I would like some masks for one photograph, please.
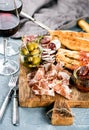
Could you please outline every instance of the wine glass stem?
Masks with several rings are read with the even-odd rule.
[[[4,63],[4,66],[7,61],[7,40],[8,39],[4,38],[4,60],[3,65]]]

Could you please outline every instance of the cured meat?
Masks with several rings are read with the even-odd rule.
[[[37,95],[46,95],[55,96],[55,93],[57,93],[63,96],[68,99],[72,98],[71,97],[71,91],[69,87],[69,83],[70,75],[64,71],[64,70],[61,63],[59,63],[56,65],[52,64],[41,65],[35,73],[33,77],[33,72],[29,73],[27,77],[28,77],[29,88],[30,87],[31,87],[33,92]],[[47,67],[45,66],[47,65]]]
[[[84,51],[89,52],[89,33],[81,32],[68,31],[54,30],[56,31],[51,31],[49,32],[53,39],[56,37],[60,40],[58,41],[61,41],[61,44],[67,48],[71,50],[80,51]]]

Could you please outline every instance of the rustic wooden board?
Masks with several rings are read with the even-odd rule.
[[[27,79],[27,75],[29,72],[27,68],[21,64],[20,67],[19,85],[19,105],[22,107],[42,107],[47,106],[56,101],[57,102],[59,102],[61,99],[61,102],[65,102],[66,104],[69,108],[70,109],[72,107],[88,108],[89,108],[89,92],[85,93],[81,92],[76,89],[76,87],[73,87],[72,90],[72,99],[70,100],[68,100],[63,97],[59,95],[54,96],[56,97],[47,96],[43,95],[44,96],[38,96],[34,95],[28,85]],[[51,122],[54,125],[69,125],[73,123],[73,121],[74,117],[60,117],[59,114],[53,111]],[[56,107],[56,105],[55,105],[56,103],[54,103],[54,107]]]

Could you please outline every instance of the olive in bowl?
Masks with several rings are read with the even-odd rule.
[[[21,63],[22,63],[26,66],[30,68],[35,67],[36,67],[40,64],[41,60],[41,50],[38,44],[39,43],[33,42],[29,42],[25,45],[22,45],[20,49],[20,55]]]
[[[75,70],[74,69],[73,75],[73,79],[75,84],[77,88],[78,89],[83,92],[89,92],[89,66],[80,66],[80,67]]]

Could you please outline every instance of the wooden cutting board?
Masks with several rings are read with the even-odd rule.
[[[48,106],[52,103],[54,103],[54,109],[61,100],[61,106],[60,104],[61,108],[63,103],[67,104],[66,105],[66,107],[68,107],[69,111],[71,111],[70,108],[72,107],[89,108],[89,92],[85,93],[81,92],[74,87],[72,89],[72,99],[70,100],[68,100],[61,96],[56,94],[56,96],[54,97],[48,96],[42,95],[44,96],[38,96],[34,95],[28,85],[27,76],[27,75],[29,72],[29,71],[26,67],[21,64],[20,67],[19,85],[19,105],[22,107],[43,107]],[[54,125],[69,125],[73,123],[74,117],[70,116],[63,116],[63,114],[61,114],[55,111],[55,108],[52,113],[51,123]]]

